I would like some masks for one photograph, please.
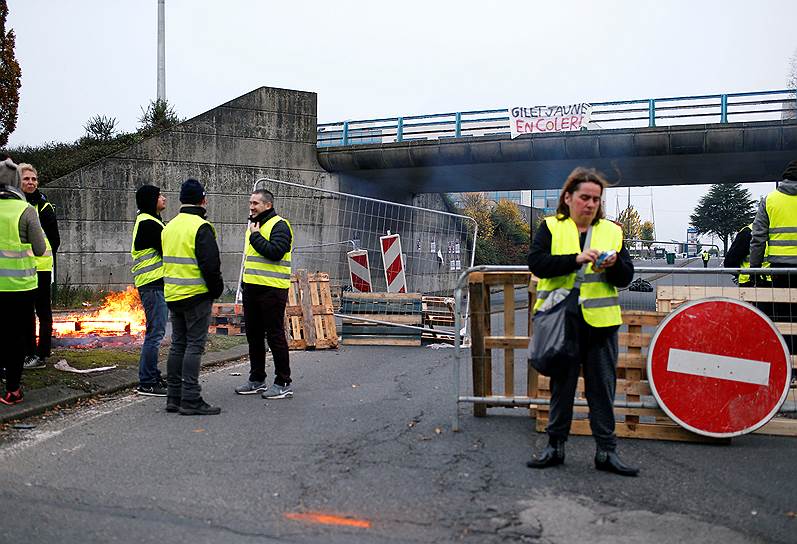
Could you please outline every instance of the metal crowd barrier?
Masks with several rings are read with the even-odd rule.
[[[525,282],[526,287],[531,276],[526,266],[496,266],[473,266],[461,274],[454,290],[455,306],[455,348],[453,374],[455,403],[452,430],[459,430],[459,404],[473,404],[475,416],[486,415],[486,406],[525,407],[549,406],[550,398],[529,396],[537,378],[534,370],[528,369],[528,395],[514,394],[514,377],[506,374],[514,371],[514,350],[521,351],[525,364],[525,354],[531,334],[531,308],[534,302],[533,293],[529,292],[527,335],[516,335],[514,330],[516,313],[514,289]],[[774,303],[789,303],[797,306],[797,269],[758,268],[754,269],[685,267],[701,259],[692,258],[674,266],[635,266],[635,281],[641,279],[650,284],[651,291],[620,290],[620,302],[625,314],[652,312],[668,313],[679,305],[692,300],[717,296],[729,297],[755,303],[759,306]],[[505,395],[495,395],[490,391],[475,391],[471,394],[463,394],[461,368],[465,351],[461,342],[468,334],[466,321],[478,312],[485,311],[484,300],[472,300],[468,290],[472,279],[476,273],[487,288],[503,287],[505,320],[512,330],[500,335],[487,334],[477,326],[470,330],[471,350],[503,349],[505,354],[504,369]],[[740,287],[732,280],[739,273],[773,277],[788,275],[795,289],[777,287]],[[615,407],[639,409],[659,408],[655,399],[629,395],[624,399],[615,400]],[[785,314],[773,320],[782,334],[797,337],[797,315],[793,315],[788,306]],[[796,412],[797,401],[791,399],[789,406],[781,407],[781,412]],[[474,373],[485,368],[491,372],[492,359],[483,365],[474,363]],[[585,406],[587,401],[576,399],[575,406]],[[473,375],[471,383],[476,385],[481,377]],[[797,358],[792,356],[793,368]],[[480,297],[477,290],[475,296]]]

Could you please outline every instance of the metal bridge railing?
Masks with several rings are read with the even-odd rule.
[[[593,102],[591,125],[594,129],[651,127],[694,124],[739,122],[797,118],[797,89],[784,89],[752,92],[627,100],[623,101]],[[317,147],[327,147],[387,143],[417,140],[429,140],[509,134],[509,118],[507,109],[492,109],[349,121],[318,124]]]

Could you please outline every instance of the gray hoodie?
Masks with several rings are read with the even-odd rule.
[[[766,207],[766,203],[767,195],[761,199],[752,228],[752,238],[750,244],[750,268],[759,268],[763,262],[765,250],[769,237],[770,219]],[[776,190],[787,195],[797,195],[797,180],[785,179],[778,184],[778,186]],[[797,267],[797,260],[786,257],[769,257],[769,261],[773,267]]]

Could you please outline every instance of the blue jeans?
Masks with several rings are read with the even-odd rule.
[[[149,287],[145,285],[138,289],[139,294],[146,317],[146,329],[144,342],[142,346],[139,363],[139,384],[149,386],[156,384],[161,378],[161,373],[158,367],[159,348],[165,334],[168,311],[164,296],[164,289],[162,285]]]
[[[200,399],[201,388],[199,384],[199,374],[201,357],[205,349],[212,306],[212,299],[206,298],[185,309],[171,309],[172,339],[167,365],[167,373],[168,395],[171,399],[191,402]]]

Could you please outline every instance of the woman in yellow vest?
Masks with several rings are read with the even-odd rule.
[[[568,437],[573,414],[573,404],[579,373],[583,372],[591,429],[597,446],[595,465],[597,469],[627,476],[637,476],[638,469],[625,465],[617,456],[613,405],[616,385],[616,369],[618,353],[618,328],[622,321],[617,288],[627,286],[633,277],[634,270],[630,255],[623,244],[622,230],[618,225],[605,219],[602,202],[607,181],[594,170],[576,168],[567,178],[561,192],[556,215],[545,219],[534,238],[528,260],[530,271],[539,278],[535,311],[541,306],[549,293],[559,288],[573,288],[578,270],[585,266],[585,274],[580,288],[579,359],[561,374],[550,378],[551,397],[550,416],[547,432],[550,443],[526,465],[532,468],[546,468],[564,463],[565,455],[564,445]],[[612,250],[616,253],[605,259],[599,267],[595,267],[601,254]]]
[[[35,297],[35,314],[39,321],[38,336],[38,343],[36,332],[36,318],[32,319],[27,337],[26,354],[24,369],[28,370],[46,367],[46,362],[51,353],[52,321],[51,296],[51,289],[54,260],[54,256],[60,245],[60,236],[54,207],[38,189],[39,184],[37,171],[31,164],[23,163],[18,165],[21,181],[21,188],[25,195],[27,202],[37,210],[40,223],[45,234],[46,250],[44,255],[35,258],[38,282]]]
[[[33,318],[34,296],[37,285],[36,263],[34,258],[43,255],[46,249],[44,234],[35,209],[27,203],[21,189],[17,166],[9,158],[0,163],[0,342],[4,351],[0,363],[5,370],[6,385],[4,394],[0,398],[0,404],[10,405],[22,402],[23,398],[21,383],[25,345],[29,323]]]

